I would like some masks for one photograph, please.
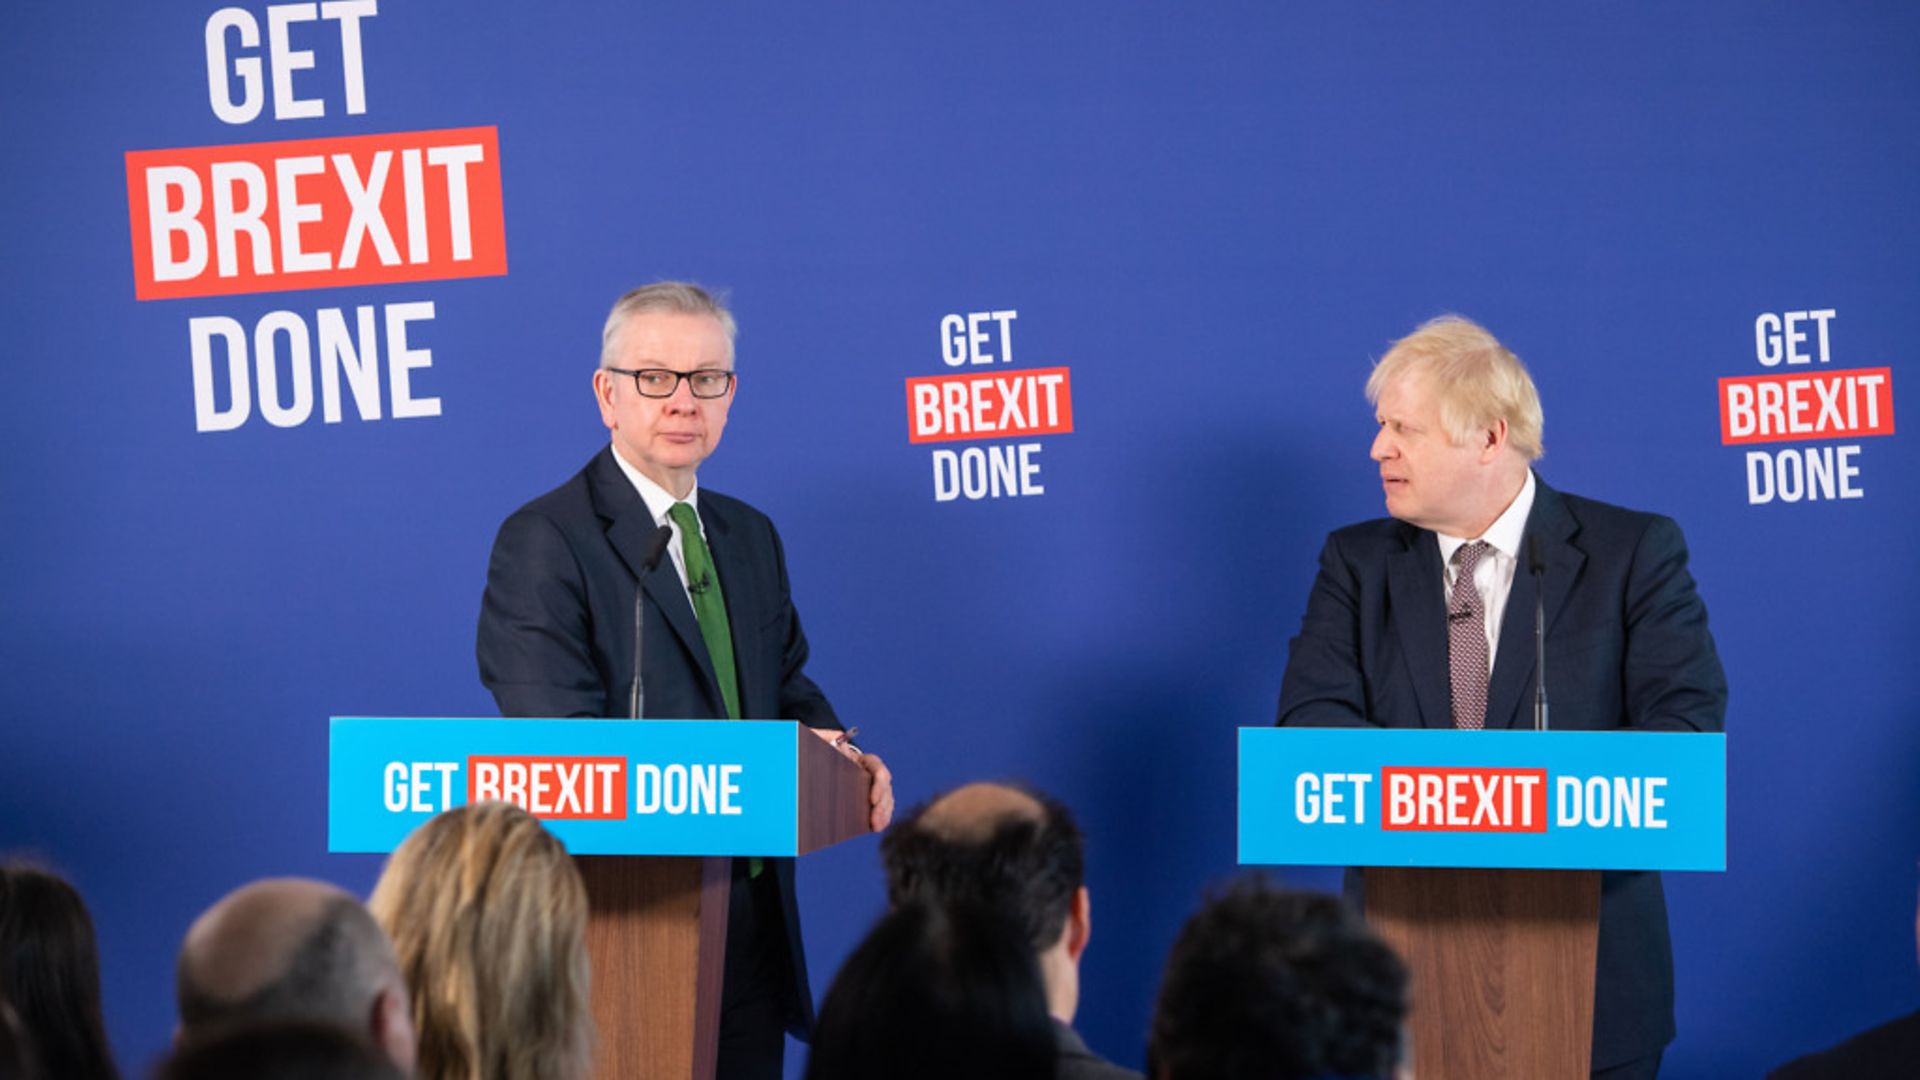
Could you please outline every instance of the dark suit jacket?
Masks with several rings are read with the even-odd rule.
[[[1553,729],[1722,731],[1728,689],[1688,566],[1687,548],[1677,524],[1667,518],[1559,493],[1539,481],[1526,529],[1538,537],[1545,568],[1546,651]],[[1278,724],[1307,726],[1452,727],[1443,573],[1435,534],[1394,519],[1379,519],[1336,531],[1326,542],[1300,634],[1292,641],[1280,698]],[[1603,1068],[1652,1054],[1674,1037],[1672,957],[1663,889],[1656,873],[1603,873],[1592,1063]],[[1487,728],[1531,727],[1536,585],[1522,557],[1507,601],[1488,697]]]
[[[1101,1058],[1089,1049],[1073,1028],[1054,1019],[1054,1024],[1057,1053],[1057,1080],[1141,1080],[1141,1074],[1118,1066]]]
[[[492,552],[476,638],[480,675],[506,717],[625,717],[634,670],[636,584],[641,592],[645,715],[681,719],[725,719],[725,705],[694,613],[670,558],[663,558],[642,582],[635,576],[657,527],[638,493],[606,447],[569,481],[518,510],[501,527]],[[769,518],[742,502],[703,488],[697,505],[726,604],[734,644],[743,718],[795,720],[813,727],[841,727],[825,696],[802,672],[809,651],[791,600],[782,546]],[[799,933],[791,859],[772,859],[790,946],[787,1027],[801,1038],[812,1029],[812,1008]]]

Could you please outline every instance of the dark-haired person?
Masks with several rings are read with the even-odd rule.
[[[1308,1080],[1337,1077],[1347,1080],[1384,1080],[1395,1075],[1399,1063],[1408,979],[1405,966],[1345,902],[1323,894],[1278,890],[1257,881],[1243,881],[1205,904],[1183,927],[1169,955],[1151,1024],[1147,1067],[1154,1080]]]
[[[44,1075],[39,1067],[30,1037],[15,1011],[4,1000],[0,998],[0,1080],[40,1080]]]
[[[118,1076],[106,1036],[102,1014],[97,945],[93,923],[79,894],[63,878],[31,865],[12,863],[0,866],[0,998],[15,1011],[43,1075],[69,1080],[115,1080]]]
[[[940,906],[915,902],[891,911],[874,926],[835,976],[822,1005],[805,1076],[809,1080],[1048,1080],[1056,1076],[1055,1039],[1037,969],[1020,928],[999,911],[971,904]]]
[[[481,680],[507,717],[626,717],[634,706],[636,678],[642,675],[645,717],[798,721],[855,758],[870,773],[871,828],[884,829],[894,809],[890,775],[878,756],[846,748],[841,723],[821,689],[804,674],[810,650],[793,602],[783,546],[771,520],[749,504],[699,485],[696,472],[721,441],[738,387],[734,316],[718,298],[697,284],[668,281],[635,288],[617,300],[603,326],[592,394],[611,440],[574,477],[509,516],[496,535],[481,605],[476,648]],[[783,1030],[805,1039],[813,1013],[800,933],[791,858],[734,859],[719,1032],[719,1080],[776,1080],[782,1074]],[[651,543],[663,526],[671,531],[664,556],[642,577]]]
[[[1091,899],[1084,882],[1084,839],[1070,812],[1060,802],[1041,794],[1001,784],[979,783],[962,786],[912,810],[882,837],[881,848],[891,906],[919,901],[939,905],[973,902],[998,909],[1018,925],[1039,967],[1055,1031],[1061,1080],[1128,1080],[1139,1075],[1097,1057],[1071,1027],[1080,1003],[1080,962],[1091,936]]]
[[[181,1045],[158,1070],[155,1080],[405,1080],[407,1074],[369,1044],[334,1025],[304,1023],[276,1023],[237,1027],[202,1041]]]
[[[228,894],[199,917],[187,932],[177,960],[177,992],[180,1024],[175,1041],[183,1047],[245,1025],[275,1022],[310,1022],[335,1026],[381,1051],[402,1073],[412,1073],[416,1044],[407,991],[387,937],[359,901],[330,883],[291,878],[256,881]]]

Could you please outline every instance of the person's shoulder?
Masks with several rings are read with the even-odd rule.
[[[1552,494],[1561,500],[1570,514],[1583,524],[1597,523],[1611,525],[1630,526],[1637,525],[1641,527],[1666,516],[1653,512],[1631,508],[1579,495],[1553,490]]]
[[[1768,1080],[1818,1080],[1829,1077],[1846,1077],[1852,1080],[1872,1080],[1883,1077],[1908,1076],[1915,1060],[1920,1059],[1920,1010],[1854,1036],[1832,1048],[1796,1059],[1768,1073]]]
[[[775,532],[773,523],[765,513],[743,500],[702,486],[698,496],[703,516],[710,521],[717,517],[729,527],[740,527],[755,531]]]
[[[1062,1056],[1058,1061],[1057,1070],[1058,1080],[1142,1080],[1142,1074],[1125,1068],[1091,1055],[1079,1057]]]
[[[702,504],[709,505],[716,511],[737,519],[765,521],[769,520],[765,514],[744,500],[703,486],[698,494]]]
[[[1328,535],[1327,546],[1351,555],[1366,557],[1405,550],[1421,530],[1407,523],[1391,517],[1382,517],[1358,522],[1335,529]]]
[[[1060,1080],[1141,1080],[1141,1074],[1114,1064],[1100,1057],[1089,1049],[1072,1028],[1054,1019],[1057,1051],[1057,1075]]]
[[[602,461],[611,452],[603,449],[568,479],[552,489],[528,501],[515,511],[514,517],[533,516],[563,522],[594,515],[596,503],[594,493],[598,481],[597,474],[603,467],[617,469],[610,460]]]
[[[1679,536],[1679,526],[1672,517],[1656,512],[1631,508],[1548,488],[1547,498],[1558,499],[1565,512],[1586,536],[1630,544],[1652,531]]]

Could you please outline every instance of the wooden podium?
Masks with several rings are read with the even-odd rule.
[[[1412,970],[1411,1064],[1422,1080],[1574,1080],[1589,1076],[1602,870],[1723,870],[1725,866],[1725,736],[1628,731],[1576,732],[1247,728],[1240,731],[1239,861],[1244,864],[1364,867],[1365,909],[1370,922]]]
[[[389,852],[436,812],[479,799],[507,799],[533,812],[573,852],[588,889],[592,1008],[597,1030],[595,1076],[615,1080],[709,1080],[714,1075],[733,857],[795,857],[869,832],[868,773],[801,724],[760,721],[334,717],[329,734],[328,850],[339,852]]]
[[[1600,877],[1596,871],[1374,867],[1364,870],[1366,915],[1371,924],[1408,964],[1413,974],[1410,1026],[1416,1074],[1423,1078],[1489,1080],[1548,1080],[1589,1076]]]
[[[591,912],[587,937],[592,979],[592,1004],[597,1036],[594,1076],[607,1078],[680,1078],[710,1080],[714,1076],[731,882],[732,856],[651,856],[583,855],[575,858],[587,886]],[[797,742],[797,854],[801,855],[869,832],[867,772],[801,726],[794,725]]]

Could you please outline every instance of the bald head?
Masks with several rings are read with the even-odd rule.
[[[991,840],[994,833],[1006,824],[1024,822],[1039,826],[1044,823],[1048,812],[1039,799],[1020,789],[996,783],[974,783],[956,789],[932,801],[919,816],[919,827],[944,842],[963,845],[981,845]]]
[[[190,1042],[213,1030],[244,1022],[299,1020],[331,1024],[369,1039],[412,1068],[411,1027],[397,1031],[392,1011],[396,1003],[400,1022],[407,1016],[405,991],[387,938],[358,900],[332,884],[304,879],[272,879],[249,884],[224,897],[193,923],[183,943],[178,960],[177,987],[182,1042]]]
[[[977,783],[958,788],[913,811],[889,830],[881,844],[891,903],[897,906],[913,899],[944,906],[963,901],[998,907],[1017,920],[1037,953],[1053,947],[1061,938],[1071,906],[1084,878],[1083,838],[1066,807],[1043,795],[1002,784]]]

